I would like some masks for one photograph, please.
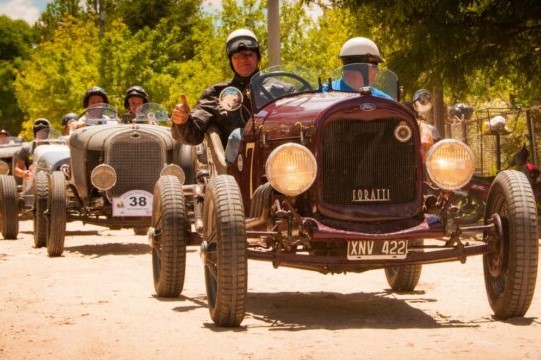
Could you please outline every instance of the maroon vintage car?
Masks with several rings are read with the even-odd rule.
[[[533,296],[538,265],[538,235],[536,206],[528,181],[522,173],[514,171],[500,171],[492,186],[483,224],[462,228],[451,200],[453,191],[464,186],[473,175],[474,161],[472,151],[463,142],[447,139],[436,142],[423,160],[418,119],[410,108],[397,101],[397,80],[393,73],[382,71],[372,83],[356,92],[344,92],[333,88],[333,81],[324,84],[307,71],[273,68],[261,72],[252,79],[250,94],[252,116],[246,124],[236,160],[228,165],[224,159],[224,149],[216,133],[210,129],[207,139],[208,160],[200,170],[197,185],[184,185],[174,176],[162,176],[155,187],[152,227],[149,232],[152,249],[155,290],[162,297],[177,297],[183,289],[188,230],[194,227],[201,235],[201,254],[204,265],[209,309],[212,320],[220,326],[238,326],[244,318],[247,295],[248,259],[268,261],[274,267],[287,266],[330,274],[383,269],[393,291],[412,291],[417,286],[423,264],[451,261],[464,262],[468,256],[483,255],[485,282],[489,302],[497,318],[503,319],[526,314]],[[228,89],[224,108],[236,112],[234,89]],[[375,95],[375,88],[387,93],[392,99]],[[478,237],[464,236],[464,230],[480,233]]]

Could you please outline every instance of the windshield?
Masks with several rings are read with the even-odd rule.
[[[280,98],[301,93],[317,91],[319,88],[318,75],[308,69],[297,66],[290,66],[278,65],[262,70],[254,75],[251,80],[250,85],[252,96],[254,100],[257,111],[266,105]]]
[[[108,104],[104,103],[97,103],[89,106],[83,113],[78,120],[88,126],[95,125],[112,124],[116,124],[118,121],[117,113],[116,109],[112,106]]]
[[[0,147],[4,147],[19,146],[22,144],[22,140],[20,138],[11,136],[0,136]]]
[[[45,128],[36,132],[35,137],[33,141],[36,145],[49,144],[66,144],[66,137],[63,136],[61,132],[53,128]]]
[[[165,107],[160,104],[156,103],[145,103],[137,108],[135,118],[133,119],[133,123],[140,123],[167,126],[169,127],[171,125],[169,116],[167,111]]]
[[[364,87],[370,87],[372,91],[372,95],[384,97],[388,97],[394,99],[398,99],[398,78],[395,73],[388,69],[380,68],[376,65],[367,63],[353,63],[345,65],[334,71],[331,78],[332,82],[328,90],[348,92],[357,92]]]

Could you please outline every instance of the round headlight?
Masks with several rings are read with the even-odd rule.
[[[112,188],[116,183],[117,178],[115,169],[109,165],[105,164],[100,164],[93,169],[91,173],[91,182],[93,186],[102,191],[106,191]]]
[[[469,147],[460,141],[452,139],[446,139],[438,142],[431,147],[427,155],[425,163],[427,172],[432,181],[439,187],[444,190],[455,190],[460,188],[467,184],[473,175],[475,168],[475,162],[473,153]]]
[[[186,179],[185,173],[181,167],[175,164],[168,164],[161,170],[160,175],[161,176],[168,175],[172,175],[178,178],[179,181],[182,186],[185,182],[185,177]]]
[[[0,175],[8,175],[10,170],[8,163],[5,162],[0,160]]]
[[[278,147],[272,151],[267,160],[265,168],[268,180],[273,188],[279,192],[289,196],[296,196],[307,190],[313,183],[316,177],[317,169],[317,165],[314,155],[305,147],[295,143],[288,143]]]

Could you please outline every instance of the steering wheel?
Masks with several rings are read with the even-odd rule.
[[[257,77],[261,80],[260,82],[265,79],[271,77],[281,77],[281,76],[293,78],[302,84],[301,88],[296,91],[305,91],[312,90],[312,85],[305,79],[299,75],[295,73],[286,71],[277,71],[275,72],[271,72],[260,75]]]
[[[300,76],[294,73],[285,71],[278,71],[274,72],[271,72],[260,75],[258,75],[258,80],[252,84],[254,93],[261,94],[263,98],[268,98],[259,105],[259,100],[256,104],[259,108],[273,100],[284,95],[296,92],[312,90],[312,86],[307,80]],[[263,81],[267,78],[274,77],[278,77],[281,76],[288,77],[296,80],[301,83],[300,89],[296,89],[293,85],[288,83],[290,85],[296,90],[279,96],[274,95],[264,86]],[[255,87],[254,84],[258,84]]]

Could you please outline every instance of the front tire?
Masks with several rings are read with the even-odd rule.
[[[0,219],[1,231],[4,239],[16,239],[19,231],[18,206],[17,184],[15,179],[13,176],[5,175],[0,175]]]
[[[244,317],[246,309],[247,279],[247,255],[245,217],[241,194],[238,186],[234,178],[228,175],[213,176],[206,188],[203,214],[204,224],[203,247],[206,289],[211,318],[218,326],[234,327],[240,325]]]
[[[418,264],[412,265],[407,265],[385,268],[385,273],[387,281],[392,290],[398,292],[409,292],[414,291],[419,281],[421,274],[422,269],[422,265]],[[409,242],[412,245],[422,245],[424,240],[414,240]]]
[[[535,288],[538,263],[538,223],[535,199],[529,181],[523,173],[511,170],[499,172],[491,186],[485,214],[485,223],[494,222],[492,214],[498,214],[501,221],[501,235],[485,232],[484,237],[487,242],[493,246],[494,251],[483,256],[483,265],[486,291],[490,305],[496,317],[504,320],[511,317],[522,316],[527,312],[531,303]],[[497,223],[498,216],[495,217]]]
[[[35,179],[34,214],[33,220],[34,234],[34,248],[40,248],[46,246],[47,228],[47,218],[45,214],[48,206],[49,188],[47,173],[41,171],[36,174]]]
[[[46,240],[47,252],[50,257],[54,257],[61,256],[64,250],[65,232],[67,219],[66,208],[66,181],[63,173],[59,171],[56,171],[48,176],[49,194],[49,218],[47,224],[47,236]]]
[[[149,233],[152,244],[152,266],[155,291],[159,297],[178,297],[182,291],[184,283],[186,262],[186,220],[185,199],[182,190],[182,186],[177,178],[171,175],[167,175],[159,178],[155,186],[153,197],[152,229]]]

